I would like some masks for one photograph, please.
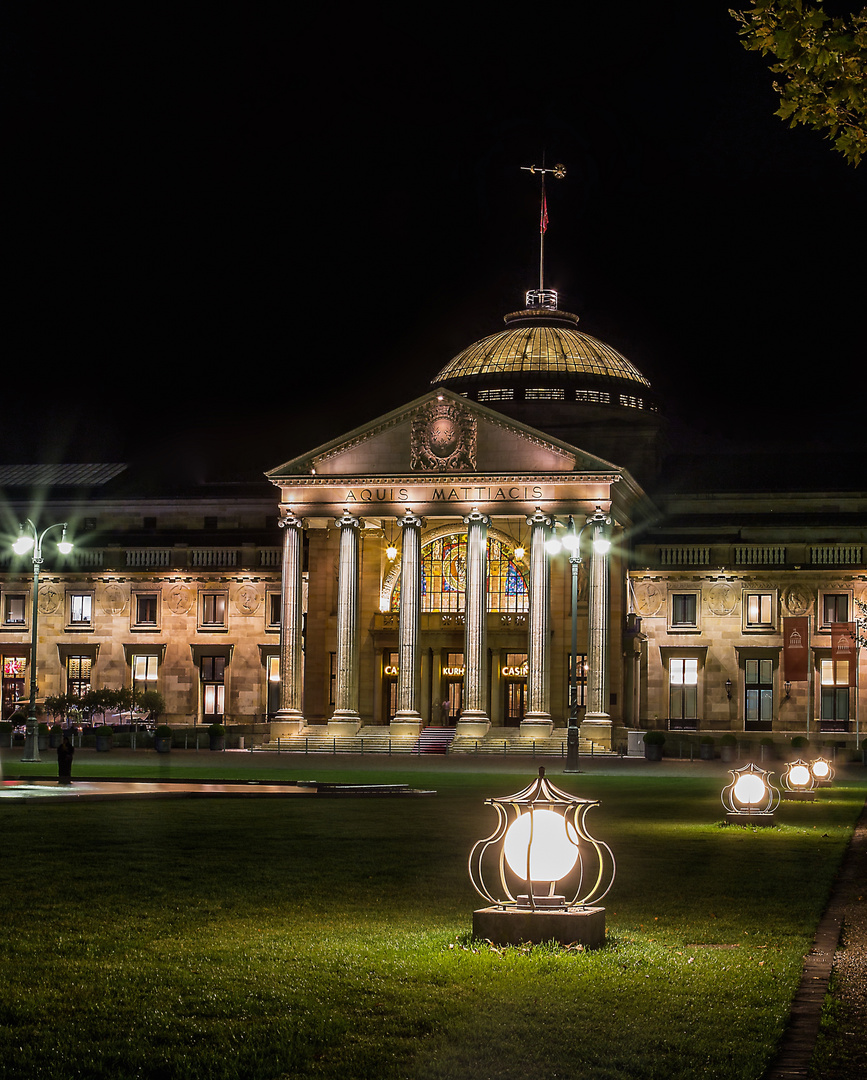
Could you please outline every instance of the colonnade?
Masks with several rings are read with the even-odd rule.
[[[475,509],[461,519],[467,531],[463,708],[457,723],[458,734],[482,735],[490,728],[487,659],[487,539],[491,518]],[[360,519],[346,511],[334,523],[339,532],[335,709],[329,725],[335,732],[358,730],[362,720],[359,709]],[[521,733],[542,734],[551,729],[550,562],[546,547],[554,525],[553,519],[539,509],[526,519],[530,530],[527,707]],[[409,509],[397,522],[401,531],[401,547],[397,710],[392,726],[396,731],[417,729],[424,722],[420,710],[421,539],[424,520]],[[302,698],[303,677],[302,620],[303,520],[288,514],[279,522],[283,528],[281,615],[281,672],[280,707],[276,720],[282,731],[300,729],[304,722]],[[590,559],[587,723],[611,726],[607,712],[608,620],[608,555],[594,552]]]

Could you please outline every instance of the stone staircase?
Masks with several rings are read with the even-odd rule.
[[[308,725],[297,735],[284,737],[252,749],[282,752],[317,754],[387,754],[499,755],[504,756],[519,754],[529,756],[566,758],[566,728],[555,729],[550,737],[531,739],[521,737],[519,728],[493,727],[484,738],[456,737],[454,727],[426,727],[418,738],[390,736],[387,728],[380,726],[365,726],[355,736],[337,736],[329,734],[327,725]],[[579,754],[583,756],[616,756],[613,751],[603,750],[586,739],[580,739]]]

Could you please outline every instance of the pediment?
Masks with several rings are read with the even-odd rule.
[[[439,476],[569,473],[573,472],[610,473],[620,471],[613,464],[441,388],[266,473],[275,484],[290,476],[313,475],[322,478],[330,477]]]

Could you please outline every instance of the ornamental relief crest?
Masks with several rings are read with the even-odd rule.
[[[474,417],[454,402],[432,402],[415,416],[412,423],[410,468],[416,471],[437,471],[474,470],[476,465],[476,422]]]

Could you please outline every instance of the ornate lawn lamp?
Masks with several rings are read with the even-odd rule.
[[[604,944],[605,909],[596,905],[609,892],[615,876],[615,860],[608,845],[592,837],[585,826],[585,816],[599,801],[576,798],[555,787],[545,776],[544,766],[539,768],[539,776],[526,788],[510,796],[485,800],[498,811],[498,825],[491,835],[475,844],[469,856],[469,873],[474,888],[492,906],[473,912],[473,934],[501,945],[554,940],[564,944],[578,942],[590,948]]]
[[[800,759],[789,764],[782,775],[783,793],[783,800],[814,801],[815,797],[814,787],[815,779],[809,765]]]
[[[744,825],[775,825],[774,812],[780,800],[780,793],[770,782],[771,773],[750,763],[739,769],[730,771],[732,780],[722,793],[722,803],[727,812],[726,819],[729,823]]]
[[[835,772],[830,762],[820,756],[810,764],[810,771],[814,779],[817,787],[831,786]]]

